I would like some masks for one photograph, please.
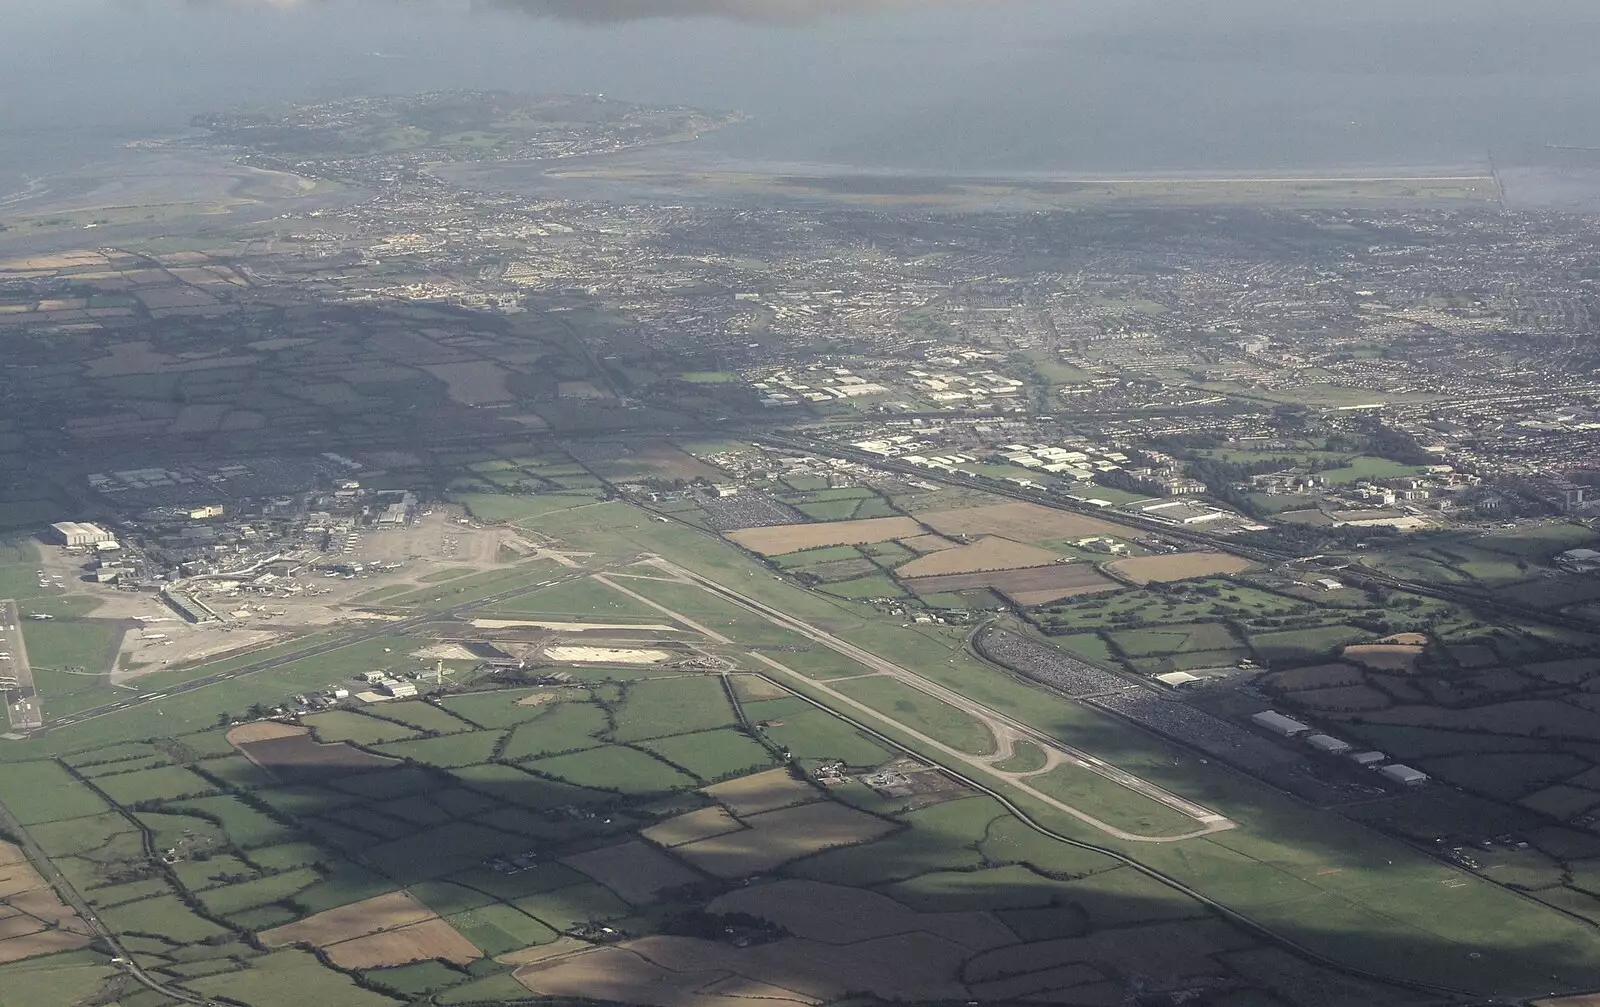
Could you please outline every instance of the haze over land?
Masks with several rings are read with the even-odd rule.
[[[0,1007],[458,1007],[539,999],[675,1007],[834,1007],[934,1003],[1235,1007],[1593,1007],[1600,978],[1600,343],[1600,21],[1586,5],[1488,0],[1287,4],[1276,0],[0,0]]]
[[[1522,4],[1511,22],[1500,3],[1340,4],[1318,12],[1244,0],[1208,4],[1049,0],[845,3],[841,0],[508,0],[423,2],[235,0],[196,3],[77,0],[46,4],[5,0],[0,54],[0,193],[13,190],[21,177],[108,156],[120,140],[184,130],[190,115],[232,103],[465,87],[603,93],[627,100],[744,110],[753,120],[704,144],[707,156],[880,169],[1003,172],[1023,171],[1318,170],[1359,167],[1483,166],[1491,148],[1505,164],[1543,163],[1545,144],[1600,144],[1600,26],[1579,2]]]

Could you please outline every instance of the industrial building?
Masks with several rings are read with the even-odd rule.
[[[92,547],[105,543],[115,542],[115,535],[96,525],[87,523],[64,521],[51,525],[51,530],[61,543],[70,547]]]
[[[419,693],[417,686],[411,683],[394,680],[387,680],[379,684],[379,688],[395,699],[416,697]]]
[[[1379,768],[1378,773],[1390,781],[1407,786],[1420,786],[1430,778],[1425,773],[1408,766],[1399,763]]]
[[[1385,753],[1377,751],[1352,752],[1347,756],[1354,764],[1367,768],[1375,768],[1387,760]]]
[[[1339,755],[1349,752],[1353,746],[1342,740],[1326,734],[1312,734],[1303,738],[1307,745],[1320,752],[1333,755]]]
[[[1274,711],[1265,711],[1252,715],[1251,719],[1256,725],[1282,737],[1296,737],[1311,732],[1311,727]]]

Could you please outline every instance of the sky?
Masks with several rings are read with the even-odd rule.
[[[181,129],[194,113],[239,103],[460,87],[603,93],[623,99],[741,109],[756,121],[720,142],[727,151],[762,160],[959,171],[1184,170],[1481,164],[1491,150],[1514,158],[1548,143],[1600,145],[1600,6],[1589,0],[1354,0],[1315,4],[1278,0],[48,0],[0,0],[0,186],[19,164],[82,156],[107,140]]]

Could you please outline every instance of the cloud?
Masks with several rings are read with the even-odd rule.
[[[479,0],[481,7],[522,12],[533,16],[572,21],[607,23],[652,19],[717,18],[751,22],[793,23],[846,15],[864,14],[928,4],[932,0]]]

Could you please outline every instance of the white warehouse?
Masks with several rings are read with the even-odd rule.
[[[1329,735],[1323,734],[1310,734],[1303,739],[1312,748],[1324,753],[1334,755],[1340,755],[1351,751],[1352,747],[1349,743]]]
[[[1430,778],[1425,773],[1408,766],[1396,763],[1379,769],[1378,773],[1390,781],[1407,786],[1420,786]]]
[[[55,523],[50,527],[57,538],[64,544],[70,547],[92,547],[105,543],[115,543],[115,535],[93,524],[67,521]]]
[[[1274,711],[1263,711],[1251,716],[1252,723],[1282,737],[1295,737],[1312,731],[1309,726]]]

